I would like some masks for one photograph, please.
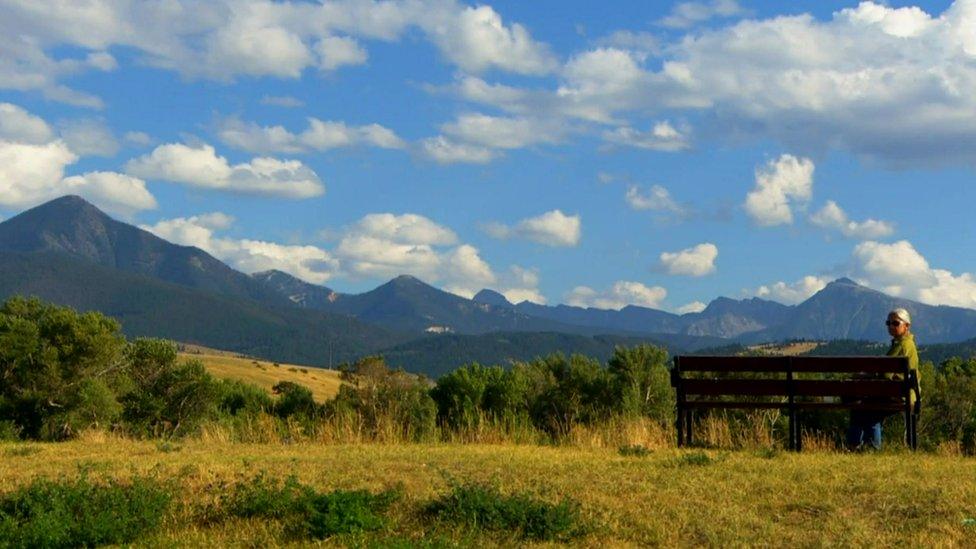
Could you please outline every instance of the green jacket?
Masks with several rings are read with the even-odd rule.
[[[890,357],[907,357],[909,360],[909,369],[915,372],[916,377],[920,383],[919,370],[919,361],[918,354],[913,334],[909,332],[905,334],[902,338],[896,338],[892,339],[891,345],[886,355]],[[911,394],[911,403],[913,407],[919,395],[914,389]],[[892,379],[901,379],[901,374],[893,374]]]

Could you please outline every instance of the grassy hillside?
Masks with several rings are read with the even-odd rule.
[[[622,456],[613,448],[458,445],[236,445],[197,441],[166,445],[102,438],[55,444],[0,444],[0,492],[7,493],[38,478],[77,477],[82,471],[92,478],[124,478],[146,474],[172,481],[179,495],[160,531],[140,541],[145,546],[283,546],[288,540],[282,523],[258,519],[211,519],[214,507],[230,486],[261,473],[273,479],[295,474],[301,482],[322,490],[379,490],[399,485],[403,495],[390,511],[390,525],[377,532],[330,540],[339,545],[415,546],[421,540],[440,546],[533,545],[503,532],[472,531],[436,521],[422,511],[426,503],[449,492],[451,483],[486,482],[507,494],[522,493],[553,503],[567,497],[578,502],[584,532],[570,543],[585,546],[970,546],[976,535],[976,462],[955,456],[897,453],[872,454],[731,452],[661,449],[644,456]]]
[[[202,361],[210,373],[219,378],[234,379],[257,385],[269,391],[280,381],[289,381],[301,384],[309,388],[318,402],[323,402],[332,398],[338,393],[340,382],[338,371],[283,363],[278,363],[249,358],[242,358],[230,353],[199,348],[190,348],[188,352],[179,353],[181,357],[195,359]]]

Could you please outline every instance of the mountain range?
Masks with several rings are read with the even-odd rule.
[[[644,341],[666,346],[674,353],[730,344],[794,339],[883,341],[888,339],[882,323],[888,310],[902,306],[912,311],[916,336],[923,343],[956,342],[976,338],[976,310],[928,305],[889,296],[842,277],[798,305],[784,305],[770,300],[716,298],[702,312],[679,315],[646,307],[630,306],[615,310],[509,302],[502,294],[486,288],[470,300],[438,289],[410,276],[401,276],[362,294],[348,294],[305,282],[279,270],[245,275],[198,248],[176,245],[132,225],[117,221],[77,196],[66,196],[39,206],[0,223],[0,299],[15,294],[31,295],[84,310],[99,310],[120,320],[127,335],[164,337],[284,361],[327,366],[376,352],[407,369],[434,374],[469,361],[502,363],[556,350],[604,356],[616,345]]]

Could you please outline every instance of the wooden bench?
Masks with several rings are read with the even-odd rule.
[[[908,359],[901,357],[739,357],[717,356],[675,356],[670,381],[676,392],[677,412],[676,425],[678,445],[693,444],[694,411],[700,409],[782,409],[789,414],[789,446],[791,450],[801,451],[802,441],[797,415],[798,410],[839,409],[881,411],[904,413],[906,428],[906,444],[914,450],[917,446],[917,422],[920,398],[912,408],[909,392],[918,388],[917,376],[909,368]],[[902,379],[888,379],[884,374],[900,374]]]

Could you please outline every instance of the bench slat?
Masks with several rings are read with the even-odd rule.
[[[811,402],[795,401],[795,409],[839,409],[870,410],[900,412],[904,410],[904,404],[898,403],[856,403]],[[785,401],[779,402],[719,401],[687,401],[682,405],[689,408],[769,409],[789,409],[789,403]]]
[[[800,373],[903,373],[907,366],[907,358],[900,357],[746,357],[709,356],[679,356],[678,361],[679,370],[683,372],[785,372],[789,370]]]

